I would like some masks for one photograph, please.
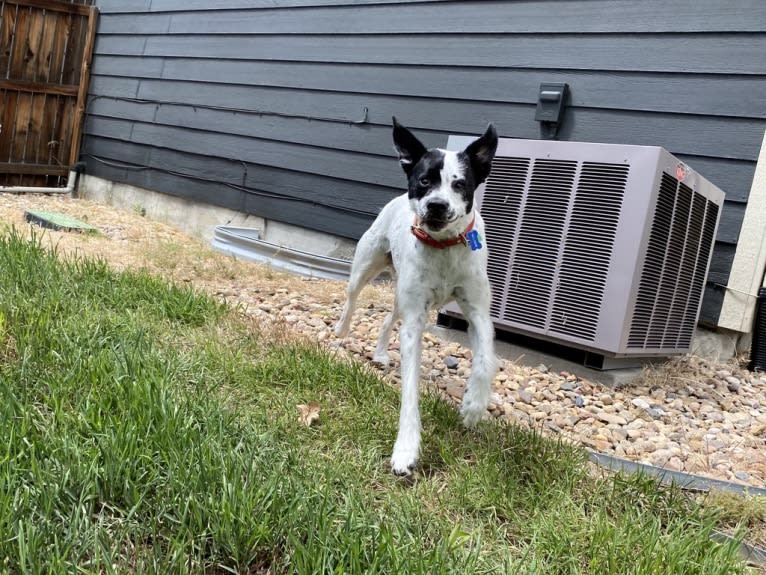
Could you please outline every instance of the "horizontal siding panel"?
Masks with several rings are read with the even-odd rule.
[[[197,154],[214,153],[220,157],[332,177],[393,187],[404,186],[404,176],[394,159],[360,154],[355,155],[332,148],[322,148],[298,145],[286,142],[262,140],[251,137],[190,131],[186,129],[149,124],[134,124],[130,137],[133,142]]]
[[[163,73],[163,69],[168,60],[164,58],[133,56],[103,56],[96,59],[92,66],[92,74],[117,77],[135,78],[152,77],[161,77]],[[202,61],[196,59],[186,60],[190,63]],[[204,62],[213,63],[216,61],[205,61]]]
[[[163,34],[170,33],[170,28],[172,16],[168,14],[148,13],[113,14],[101,14],[99,21],[99,34],[106,34],[131,35],[138,34],[142,35],[155,34]],[[204,21],[209,15],[196,13],[196,19]]]
[[[101,137],[121,140],[130,143],[132,130],[136,122],[118,118],[101,117],[90,115],[85,119],[84,133],[90,135]]]
[[[273,117],[241,114],[209,110],[197,107],[190,112],[188,107],[136,103],[97,97],[89,104],[89,112],[93,115],[148,122],[160,117],[165,123],[181,125],[199,129],[216,130],[222,125],[227,126],[227,131],[244,135],[257,134],[263,135],[263,124],[250,124],[248,118],[254,118],[260,122],[273,122]],[[746,202],[754,174],[755,162],[680,155],[681,159],[727,192],[727,201]],[[310,126],[319,145],[331,145],[339,149],[383,155],[393,155],[389,126],[384,126],[382,131],[372,131],[356,126],[352,127],[341,124],[339,132],[343,137],[326,137],[321,134],[330,124],[322,124],[320,129],[314,122]],[[419,130],[418,135],[429,145],[446,146],[446,133]],[[283,124],[272,132],[273,136],[288,140],[294,132],[299,134],[301,130],[286,129],[286,126],[305,121],[295,119],[292,124]],[[196,106],[217,104],[214,100],[195,100]],[[475,132],[479,132],[483,124],[468,118],[474,124]],[[253,126],[250,132],[242,127]]]
[[[516,70],[511,74],[505,69],[422,67],[414,71],[406,66],[249,61],[245,60],[221,62],[215,59],[175,58],[162,59],[137,56],[103,56],[95,60],[93,72],[100,75],[157,77],[156,66],[160,65],[163,78],[192,81],[208,81],[212,78],[223,78],[226,83],[332,91],[536,104],[540,84],[544,82],[560,82],[569,84],[571,106],[761,118],[766,118],[766,91],[763,78],[752,77],[634,73],[539,70]],[[732,93],[749,94],[747,98],[732,98]]]
[[[150,11],[149,10],[153,0],[97,0],[97,5],[102,16],[108,13],[119,13],[142,12]]]
[[[391,127],[372,125],[358,126],[341,123],[332,123],[309,121],[302,119],[234,113],[200,109],[192,111],[185,107],[171,106],[163,106],[157,111],[156,123],[172,126],[182,127],[247,136],[254,135],[261,139],[291,142],[306,145],[387,156],[394,159],[394,152]],[[434,145],[445,146],[446,138],[441,134],[430,134],[427,139]]]
[[[104,13],[121,13],[150,11],[155,12],[183,12],[193,10],[210,10],[214,3],[215,9],[258,9],[262,10],[277,9],[288,7],[299,8],[306,7],[327,6],[393,4],[410,4],[414,0],[98,0],[99,9]],[[417,0],[418,3],[443,2],[446,0]]]
[[[173,101],[187,104],[214,103],[218,106],[253,110],[263,113],[301,115],[351,122],[360,119],[367,107],[369,123],[389,126],[393,114],[413,128],[451,133],[479,133],[490,120],[496,124],[499,132],[506,137],[539,138],[539,125],[534,120],[534,106],[488,102],[453,101],[371,95],[298,91],[242,86],[223,89],[219,84],[188,84],[185,89],[169,81],[141,81],[137,97],[152,100]],[[766,128],[766,121],[735,118],[702,117],[685,115],[611,111],[600,109],[568,109],[567,118],[560,133],[560,139],[579,141],[662,146],[674,153],[735,159],[755,160]]]
[[[755,162],[731,160],[718,158],[687,156],[679,153],[678,157],[725,192],[727,201],[743,203],[747,202],[755,171]]]
[[[267,198],[238,191],[222,189],[220,185],[204,182],[190,181],[152,170],[131,173],[128,184],[184,198],[188,200],[202,202],[290,224],[351,239],[358,239],[370,223],[370,219],[360,215],[343,213],[323,206],[296,203],[287,199]],[[100,166],[95,169],[95,176],[119,181],[119,171],[106,166]]]
[[[119,36],[98,34],[94,46],[94,65],[98,62],[100,56],[106,54],[129,55],[142,55],[144,51],[148,37],[146,36]]]
[[[228,184],[261,190],[265,193],[282,196],[291,196],[303,201],[329,205],[341,210],[365,215],[372,219],[383,205],[398,195],[404,193],[404,185],[394,188],[296,171],[220,157],[156,147],[149,145],[95,136],[96,144],[88,148],[89,165],[135,163],[134,170],[148,168],[176,172],[179,177],[186,176],[190,179],[214,180],[222,185]]]
[[[135,171],[152,166],[152,154],[155,150],[150,146],[137,146],[123,140],[107,138],[89,134],[84,140],[82,152],[86,159],[87,173],[96,174],[92,170],[101,163],[88,161],[88,156],[92,155],[103,159],[110,160],[112,164],[128,164],[133,165],[133,169],[121,168],[122,177],[116,181],[128,182],[127,176]],[[173,166],[165,166],[169,169]]]
[[[735,203],[730,201],[726,201],[721,212],[720,221],[716,241],[723,243],[734,245],[738,240],[746,208],[746,204],[742,203]]]
[[[295,10],[276,2],[271,10],[252,10],[252,1],[243,6],[224,2],[197,4],[196,10],[203,10],[207,13],[202,21],[189,2],[161,1],[152,2],[151,11],[166,9],[182,12],[173,15],[169,33],[266,34],[279,33],[342,34],[352,30],[361,33],[399,34],[404,33],[564,33],[766,31],[766,4],[761,0],[739,0],[735,9],[719,0],[699,0],[691,10],[688,2],[659,0],[610,0],[582,0],[569,9],[559,0],[544,0],[520,2],[477,1],[385,4],[309,7],[303,8],[297,18]],[[102,19],[103,33],[126,33],[124,15],[106,13]],[[749,17],[745,22],[736,11],[748,13]]]
[[[335,209],[315,203],[296,202],[288,198],[266,197],[230,188],[217,183],[206,182],[177,176],[153,169],[139,170],[129,170],[108,165],[91,160],[88,164],[88,173],[95,176],[165,193],[194,201],[198,201],[252,214],[348,238],[358,239],[372,221],[372,216],[368,216]],[[123,161],[132,161],[144,155],[145,151],[137,150],[135,154],[131,154],[131,148],[123,146],[120,152]],[[84,153],[96,155],[104,150],[97,140],[91,140],[85,143]]]
[[[708,283],[705,287],[699,318],[699,323],[704,326],[715,328],[718,322],[725,292],[723,288]]]
[[[153,122],[158,105],[141,104],[121,99],[116,99],[110,96],[96,95],[92,95],[89,99],[87,109],[89,114],[86,118],[86,122],[92,117],[110,118],[146,122]]]
[[[227,35],[161,35],[147,36],[143,56],[203,57],[229,59],[251,59],[279,61],[360,63],[515,68],[548,68],[566,70],[592,70],[740,74],[766,74],[766,59],[758,57],[766,51],[766,34],[756,34],[534,35],[482,35],[480,41],[473,35],[394,35],[322,35],[242,36],[235,39]],[[103,35],[96,46],[98,54],[141,54],[126,51],[120,35]],[[142,36],[132,36],[134,41]]]
[[[711,262],[708,277],[708,283],[726,285],[730,274],[731,267],[736,249],[736,245],[723,243],[717,243],[715,249]]]
[[[572,119],[559,130],[559,139],[566,140],[613,143],[625,143],[637,145],[659,145],[674,153],[738,159],[755,160],[759,143],[763,138],[766,120],[727,119],[701,116],[669,115],[589,109],[573,110]]]
[[[370,127],[364,130],[336,124],[321,127],[303,120],[255,117],[246,118],[236,115],[227,116],[214,111],[205,110],[192,113],[179,108],[167,108],[167,112],[159,112],[155,124],[135,123],[111,118],[89,117],[86,126],[86,133],[100,136],[162,147],[202,155],[210,153],[210,142],[217,138],[224,140],[212,128],[227,133],[226,142],[215,148],[215,154],[232,160],[271,165],[342,178],[354,179],[354,165],[373,161],[386,172],[367,182],[384,184],[391,187],[404,186],[404,178],[393,157],[383,165],[374,158],[353,154],[351,177],[345,166],[334,167],[329,163],[320,173],[313,170],[324,167],[312,160],[318,153],[323,159],[322,146],[328,154],[338,154],[338,143],[348,141],[349,136],[359,139],[358,148],[376,146],[375,152],[379,143],[390,141],[390,128]],[[728,202],[722,213],[717,240],[726,243],[736,243],[744,216],[745,204]],[[289,162],[275,164],[272,156],[262,156],[271,146],[283,150],[287,142],[299,145],[288,155],[292,157]],[[247,118],[257,122],[257,127],[247,123]],[[248,134],[258,134],[256,139]],[[284,151],[277,152],[288,157]]]
[[[137,97],[140,84],[139,80],[127,78],[107,77],[92,75],[90,80],[89,95],[91,100],[100,96],[106,96],[118,98],[133,98]]]

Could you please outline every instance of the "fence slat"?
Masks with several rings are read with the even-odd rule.
[[[59,12],[86,16],[88,15],[89,7],[76,4],[70,4],[54,0],[5,0],[6,3],[10,5],[16,5],[36,8]]]
[[[75,164],[78,158],[82,134],[86,98],[89,82],[93,48],[95,42],[97,18],[97,9],[91,6],[88,21],[86,38],[83,48],[82,64],[80,76],[80,81],[79,92],[74,113],[72,141],[70,151],[69,164]]]
[[[68,85],[40,82],[35,82],[23,80],[10,80],[0,79],[0,89],[14,90],[22,92],[30,92],[64,96],[71,97],[76,97],[78,94],[79,86],[75,85]]]
[[[64,176],[68,174],[69,168],[64,166],[53,166],[45,164],[15,163],[0,163],[0,174],[11,174],[16,175],[20,174],[33,175],[43,175]]]

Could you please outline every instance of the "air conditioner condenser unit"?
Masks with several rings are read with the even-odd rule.
[[[685,353],[690,351],[725,194],[685,163],[660,147],[514,139],[500,139],[490,176],[477,192],[476,203],[485,221],[489,260],[488,271],[492,288],[491,315],[496,327],[613,358],[650,357]],[[451,135],[448,148],[462,150],[470,139]],[[441,310],[445,317],[462,317],[454,302]]]

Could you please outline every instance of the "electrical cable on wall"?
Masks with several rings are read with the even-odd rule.
[[[131,164],[116,161],[92,154],[82,154],[104,165],[116,168],[134,171],[141,171],[150,170],[196,181],[220,185],[259,197],[282,200],[313,205],[346,213],[350,213],[367,217],[374,217],[377,213],[347,207],[314,200],[259,190],[246,185],[248,170],[247,164],[244,160],[233,158],[223,158],[230,161],[239,163],[242,167],[242,184],[240,185],[153,166]],[[86,114],[90,113],[91,104],[97,100],[102,99],[146,105],[190,107],[194,109],[202,109],[256,115],[329,122],[353,125],[360,125],[367,124],[369,120],[369,111],[367,107],[363,107],[363,116],[359,120],[292,114],[264,110],[237,108],[221,106],[185,103],[185,102],[104,95],[96,95],[89,98],[86,107]]]
[[[115,161],[92,154],[83,154],[84,157],[90,158],[106,166],[133,171],[145,171],[149,170],[200,182],[221,185],[251,195],[264,198],[281,200],[307,204],[346,213],[350,213],[367,217],[375,217],[378,213],[351,208],[310,199],[268,192],[245,186],[219,180],[197,176],[164,168],[126,163]],[[247,175],[247,167],[242,160],[231,160],[244,164],[243,180]]]
[[[173,106],[190,107],[196,109],[200,109],[231,112],[262,116],[272,116],[284,118],[299,119],[356,125],[363,125],[369,123],[369,108],[363,107],[363,115],[361,119],[357,120],[306,115],[302,114],[294,114],[272,111],[253,109],[239,108],[201,104],[195,104],[186,102],[162,100],[156,100],[140,98],[115,96],[109,95],[96,95],[89,98],[86,108],[86,113],[89,113],[90,104],[100,99],[106,99],[137,104],[163,106],[161,105]]]

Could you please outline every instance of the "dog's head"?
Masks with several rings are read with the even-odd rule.
[[[497,133],[490,123],[484,134],[461,152],[456,152],[433,148],[428,150],[412,133],[393,118],[393,140],[400,162],[408,179],[408,192],[411,206],[426,231],[438,232],[446,229],[472,211],[475,190],[489,175],[492,161],[497,147]]]

